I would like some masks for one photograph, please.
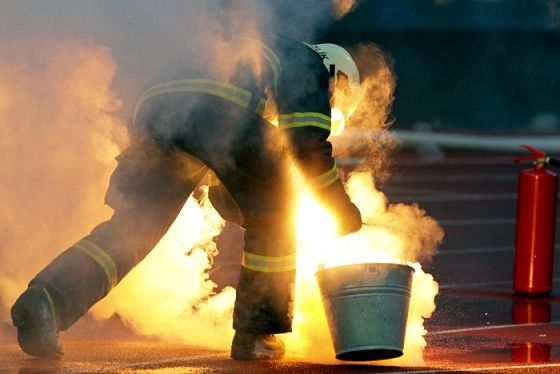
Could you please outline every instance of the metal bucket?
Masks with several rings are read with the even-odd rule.
[[[367,263],[342,266],[321,270],[316,274],[321,292],[327,319],[337,359],[351,361],[365,361],[395,358],[402,355],[411,291],[413,268],[407,265],[378,263]]]

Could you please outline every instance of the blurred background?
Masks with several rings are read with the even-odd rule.
[[[398,0],[394,1],[364,0],[357,1],[353,10],[326,30],[323,39],[342,44],[355,43],[361,41],[373,41],[383,48],[392,58],[397,79],[393,115],[396,119],[393,130],[429,127],[433,130],[511,132],[552,132],[560,130],[560,23],[560,2],[553,0]]]

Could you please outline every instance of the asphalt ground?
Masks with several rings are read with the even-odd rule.
[[[15,332],[6,320],[0,327],[0,373],[97,372],[203,373],[232,372],[263,373],[279,372],[292,373],[436,373],[444,372],[517,373],[560,373],[560,268],[554,271],[554,289],[551,295],[544,297],[523,297],[512,292],[512,276],[518,172],[529,165],[516,165],[512,161],[517,154],[446,151],[444,157],[422,157],[412,151],[403,151],[394,156],[391,168],[391,177],[381,186],[391,202],[416,203],[430,215],[437,219],[446,232],[445,239],[432,263],[423,265],[440,284],[440,292],[436,299],[437,310],[426,322],[428,344],[424,352],[426,365],[417,368],[348,363],[322,365],[291,359],[272,362],[241,362],[228,359],[228,352],[216,352],[139,336],[129,331],[116,318],[101,325],[86,317],[61,337],[66,351],[63,359],[54,361],[29,358],[19,350],[15,341]],[[217,282],[224,285],[233,281],[239,248],[233,248],[216,257],[217,270],[212,275]],[[231,229],[224,236],[234,237],[239,234]],[[556,251],[560,246],[557,237]]]

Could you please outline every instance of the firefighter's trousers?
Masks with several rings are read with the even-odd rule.
[[[234,199],[243,216],[245,232],[245,250],[234,309],[234,328],[239,331],[255,333],[280,333],[290,331],[295,271],[295,250],[293,220],[294,202],[293,184],[286,150],[277,129],[251,111],[212,96],[192,93],[169,93],[149,100],[139,112],[131,133],[131,144],[118,158],[118,165],[112,176],[105,202],[115,210],[113,216],[93,229],[90,234],[62,253],[34,278],[33,282],[44,282],[57,292],[63,301],[63,329],[67,328],[88,311],[90,307],[103,297],[136,265],[148,254],[169,228],[184,203],[209,168],[214,171]]]

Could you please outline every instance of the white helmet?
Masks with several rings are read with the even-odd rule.
[[[358,69],[351,55],[343,48],[335,44],[326,43],[326,44],[307,45],[319,54],[323,60],[324,64],[334,79],[334,84],[333,101],[331,104],[332,108],[341,111],[346,119],[353,113],[359,103],[360,95],[360,78]]]

